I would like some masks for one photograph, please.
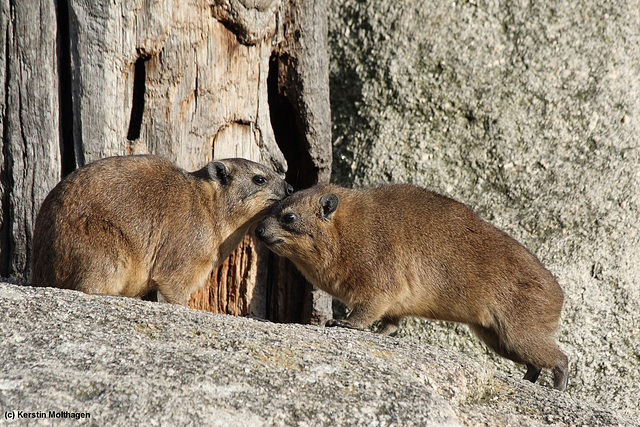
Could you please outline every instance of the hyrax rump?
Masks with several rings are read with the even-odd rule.
[[[482,219],[463,204],[421,188],[408,185],[384,186],[368,190],[351,190],[328,184],[301,191],[274,205],[269,215],[256,229],[256,235],[277,254],[289,258],[315,286],[331,294],[353,308],[346,321],[329,320],[326,325],[361,328],[381,318],[383,333],[393,333],[403,316],[414,316],[465,323],[492,349],[501,356],[527,366],[525,379],[535,382],[542,368],[553,369],[555,388],[564,390],[567,384],[568,358],[558,348],[553,335],[557,328],[563,302],[563,292],[552,275],[537,258],[511,237]]]
[[[238,245],[250,227],[266,216],[273,203],[291,194],[294,189],[273,172],[261,165],[244,159],[226,159],[211,162],[200,170],[189,173],[175,166],[164,158],[148,155],[104,158],[75,171],[60,182],[46,197],[37,216],[33,239],[32,280],[33,286],[47,286],[79,290],[87,293],[140,297],[156,289],[168,302],[187,305],[191,294],[204,284],[206,278]]]

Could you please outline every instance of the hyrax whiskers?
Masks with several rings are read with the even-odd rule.
[[[291,194],[294,190],[276,174],[262,165],[243,159],[226,159],[211,162],[198,171],[187,173],[164,158],[148,155],[104,158],[79,169],[62,180],[46,197],[37,216],[33,239],[32,282],[34,286],[47,286],[79,290],[87,293],[140,297],[156,289],[168,302],[187,305],[191,294],[204,284],[206,278],[238,245],[250,227],[265,217],[273,203]]]
[[[345,321],[330,320],[326,325],[362,328],[381,318],[384,333],[395,332],[400,319],[408,315],[468,324],[475,334],[499,355],[527,366],[525,379],[535,382],[542,368],[553,369],[555,388],[564,390],[567,384],[568,358],[559,350],[553,335],[557,328],[563,302],[563,292],[552,275],[529,251],[508,235],[482,219],[466,206],[451,199],[412,185],[390,185],[367,190],[351,190],[328,184],[301,191],[276,204],[256,229],[256,235],[277,254],[289,258],[314,285],[340,299],[353,309]]]

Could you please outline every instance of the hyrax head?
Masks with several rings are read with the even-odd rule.
[[[339,196],[331,191],[333,186],[325,185],[319,185],[306,190],[297,192],[291,196],[275,204],[268,215],[256,228],[255,235],[277,254],[290,259],[304,272],[309,267],[322,265],[324,260],[332,255],[337,248],[338,240],[334,235],[336,231],[335,216],[339,203]]]
[[[242,158],[232,158],[213,161],[195,174],[209,180],[215,189],[217,197],[223,200],[228,214],[236,216],[248,216],[252,220],[257,221],[265,217],[274,203],[285,198],[293,193],[293,187],[287,183],[277,174],[263,165]]]

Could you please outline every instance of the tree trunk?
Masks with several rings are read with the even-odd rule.
[[[26,279],[30,264],[31,238],[37,210],[49,191],[61,178],[61,168],[59,138],[59,110],[56,29],[56,16],[53,1],[47,0],[29,2],[16,0],[0,0],[0,88],[2,136],[2,149],[0,153],[0,184],[2,215],[2,226],[0,230],[0,271],[3,276],[11,275],[18,279]]]
[[[64,0],[41,0],[40,11],[20,0],[1,0],[4,56],[2,182],[2,274],[28,279],[31,236],[35,214],[43,198],[61,177],[91,161],[113,155],[151,153],[165,156],[187,170],[196,170],[213,158],[242,157],[274,167],[297,189],[330,179],[331,154],[326,37],[326,13],[324,0],[306,2],[270,0],[174,0],[169,2]],[[191,306],[217,312],[303,322],[329,315],[330,299],[314,296],[309,285],[288,264],[247,236],[239,248],[209,279],[206,287],[192,296]]]

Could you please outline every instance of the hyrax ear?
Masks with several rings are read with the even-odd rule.
[[[320,198],[319,203],[322,207],[322,211],[321,216],[327,218],[336,211],[339,203],[339,199],[337,195],[333,193],[327,193]]]
[[[227,181],[230,175],[229,168],[222,162],[218,161],[214,161],[210,163],[209,162],[208,171],[210,178],[218,181],[224,185]]]

